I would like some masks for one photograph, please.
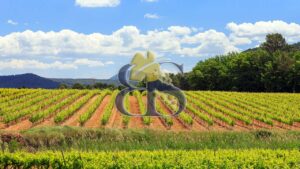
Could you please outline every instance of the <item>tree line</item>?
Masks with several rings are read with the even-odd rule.
[[[178,74],[169,74],[173,84],[185,90],[210,90],[233,91],[262,92],[300,92],[300,55],[299,44],[289,45],[281,34],[275,33],[266,35],[266,41],[256,48],[247,50],[240,53],[231,53],[224,55],[218,56],[202,61],[198,62],[191,72],[186,73],[182,75]]]
[[[121,87],[116,86],[112,84],[101,83],[99,82],[91,85],[85,85],[80,83],[76,83],[71,86],[69,86],[65,84],[60,84],[59,89],[69,89],[67,88],[74,89],[109,89],[113,90],[116,89],[120,89]]]

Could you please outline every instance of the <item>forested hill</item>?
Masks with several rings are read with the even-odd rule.
[[[46,89],[58,88],[59,84],[60,83],[35,75],[36,74],[26,73],[28,74],[12,75],[4,76],[0,76],[0,88],[48,88]]]
[[[194,90],[216,90],[237,91],[260,92],[300,92],[300,43],[291,45],[287,44],[284,38],[279,34],[269,34],[266,38],[266,42],[262,43],[259,48],[252,49],[239,53],[231,53],[226,55],[218,56],[202,61],[198,62],[191,72],[187,73],[183,76],[177,75],[171,75],[172,83],[183,89]]]

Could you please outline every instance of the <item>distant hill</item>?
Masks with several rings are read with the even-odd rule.
[[[29,88],[44,88],[49,89],[58,88],[60,83],[54,81],[34,74],[28,73],[26,74],[14,75],[0,76],[0,88],[24,88],[22,87]]]
[[[92,85],[96,83],[99,83],[112,84],[116,86],[119,86],[119,81],[115,79],[79,79],[63,78],[51,78],[51,80],[52,80],[59,83],[65,84],[69,86],[71,86],[76,83],[78,83],[86,85]]]

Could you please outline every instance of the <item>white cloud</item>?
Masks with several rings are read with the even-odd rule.
[[[75,1],[76,5],[77,5],[81,7],[115,7],[119,5],[120,4],[120,0],[77,0]]]
[[[60,61],[55,61],[51,63],[47,63],[36,60],[31,60],[13,59],[5,61],[1,61],[0,59],[0,69],[77,69],[79,65],[80,66],[96,67],[100,67],[111,64],[115,64],[111,61],[107,61],[109,62],[104,63],[100,61],[92,60],[90,60],[86,58],[81,58],[73,61],[64,63]]]
[[[255,46],[257,42],[264,41],[265,35],[269,33],[280,32],[287,38],[288,42],[296,42],[300,41],[300,25],[293,23],[286,23],[282,21],[271,21],[269,22],[245,23],[240,24],[232,23],[227,24],[229,35],[212,29],[208,30],[194,29],[193,27],[179,26],[171,26],[163,30],[150,30],[146,32],[141,32],[136,26],[125,26],[109,34],[96,33],[88,34],[79,33],[71,30],[62,30],[58,32],[51,31],[49,32],[38,31],[34,32],[29,30],[22,32],[16,32],[8,34],[4,36],[0,36],[0,57],[5,58],[13,58],[17,56],[18,58],[31,59],[50,57],[58,57],[54,60],[61,60],[58,58],[70,58],[74,60],[79,56],[83,56],[89,58],[96,56],[131,56],[137,52],[144,52],[148,50],[153,51],[162,56],[170,56],[174,55],[181,56],[187,56],[208,57],[220,54],[225,54],[234,51],[240,51],[239,46],[247,44]],[[94,62],[89,62],[83,59],[76,62],[83,64],[84,63],[91,67],[97,65],[99,66],[106,63]]]
[[[14,21],[10,19],[6,21],[8,22],[6,23],[13,25],[18,25],[18,22]]]
[[[158,19],[161,17],[159,15],[155,14],[146,13],[144,16],[144,18],[151,19]]]
[[[86,58],[82,58],[80,59],[76,59],[74,62],[75,65],[85,65],[89,67],[94,67],[105,66],[103,65],[105,64],[100,61],[98,61],[90,60]]]
[[[182,26],[171,26],[167,29],[171,32],[172,32],[177,35],[187,35],[191,33],[193,28],[192,29],[188,27]]]
[[[108,61],[104,63],[107,65],[113,65],[115,63],[112,61]]]
[[[227,29],[231,31],[231,38],[235,41],[237,45],[245,44],[249,44],[253,42],[258,42],[260,43],[264,41],[266,35],[270,33],[279,33],[283,35],[287,40],[290,43],[298,42],[300,39],[300,25],[295,23],[287,23],[283,21],[277,20],[273,21],[261,21],[254,23],[243,23],[239,24],[232,22],[227,24]]]
[[[215,31],[211,29],[204,32],[201,32],[193,36],[186,36],[186,37],[182,39],[182,43],[193,44],[200,44],[193,48],[183,48],[182,51],[182,55],[186,55],[195,56],[202,54],[205,56],[212,56],[218,54],[223,54],[235,51],[239,51],[239,49],[235,46],[232,43],[224,33]]]
[[[164,30],[153,30],[142,33],[136,26],[125,26],[110,34],[103,34],[99,33],[87,34],[78,33],[71,30],[62,30],[58,32],[44,32],[40,31],[34,32],[29,30],[22,32],[17,32],[9,34],[5,36],[0,36],[0,57],[19,56],[27,57],[64,56],[92,55],[119,56],[130,56],[139,51],[152,50],[159,54],[194,56],[205,56],[219,54],[233,50],[234,51],[238,50],[229,40],[224,33],[213,30],[210,30],[202,32],[196,32],[192,31],[192,28],[179,26],[172,26]]]

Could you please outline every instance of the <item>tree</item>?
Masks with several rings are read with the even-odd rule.
[[[278,33],[274,33],[272,34],[268,34],[266,37],[266,42],[265,42],[261,44],[261,48],[267,51],[272,54],[273,53],[278,50],[287,50],[289,47],[288,43],[287,45],[285,38],[280,34]]]
[[[259,49],[258,50],[240,53],[232,58],[227,65],[231,65],[228,68],[228,79],[230,84],[229,85],[231,89],[231,90],[244,91],[263,91],[264,89],[264,85],[262,81],[261,80],[261,74],[264,70],[265,65],[268,61],[272,60],[270,56],[266,51]]]
[[[192,71],[188,76],[188,80],[190,85],[192,89],[201,90],[229,90],[229,84],[230,80],[228,75],[228,60],[230,60],[232,56],[236,55],[234,54],[230,54],[226,56],[218,56],[214,58],[211,58],[205,61],[201,61],[194,67]]]
[[[266,41],[261,46],[261,47],[239,53],[233,53],[208,59],[203,61],[198,62],[191,72],[186,75],[182,80],[175,76],[172,76],[173,83],[180,86],[180,82],[186,78],[188,79],[188,88],[194,90],[232,90],[237,91],[260,92],[300,92],[300,50],[293,45],[288,45],[282,35],[278,34],[270,34],[266,36]]]
[[[83,85],[79,83],[75,83],[72,87],[72,89],[85,89],[84,85]]]
[[[92,86],[88,84],[84,87],[87,89],[93,89],[93,86]]]
[[[61,83],[59,86],[59,89],[67,89],[69,87],[65,84]]]
[[[95,83],[92,87],[98,89],[115,89],[116,88],[113,84],[109,84],[103,83],[97,82],[99,83]]]
[[[292,68],[292,72],[290,76],[290,83],[292,86],[292,90],[295,94],[295,92],[300,92],[300,51],[298,51],[293,55],[294,63],[294,64]]]
[[[189,90],[188,75],[188,73],[184,73],[184,74],[179,73],[175,74],[171,73],[170,76],[172,84],[177,87],[183,90]]]

